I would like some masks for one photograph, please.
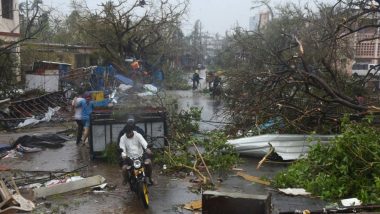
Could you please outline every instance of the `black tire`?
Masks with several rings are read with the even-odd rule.
[[[138,185],[138,195],[141,200],[143,205],[145,209],[149,208],[149,197],[147,184],[144,182],[140,182]]]

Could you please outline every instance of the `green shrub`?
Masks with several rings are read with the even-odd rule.
[[[324,199],[330,201],[343,198],[356,197],[366,203],[380,203],[380,133],[376,128],[371,125],[371,120],[369,119],[359,123],[355,122],[348,122],[346,117],[343,124],[343,133],[330,142],[328,145],[317,145],[312,147],[306,158],[297,161],[284,171],[275,176],[274,183],[275,187],[301,187],[314,194],[320,196]]]
[[[102,156],[108,163],[113,164],[118,164],[120,159],[119,148],[117,143],[110,143],[112,144],[107,144],[104,151]]]

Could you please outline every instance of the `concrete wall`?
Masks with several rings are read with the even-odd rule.
[[[211,191],[205,191],[202,195],[202,214],[231,214],[238,213],[236,214],[249,213],[258,213],[263,214],[270,213],[270,197],[265,195],[252,195],[240,193],[231,193]]]
[[[59,90],[59,76],[58,74],[54,75],[35,75],[30,74],[26,75],[26,90],[39,89],[40,89],[47,92],[54,92]]]

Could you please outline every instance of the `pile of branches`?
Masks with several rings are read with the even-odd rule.
[[[158,161],[166,165],[168,171],[176,171],[180,170],[186,172],[192,172],[199,178],[201,185],[213,185],[214,183],[213,174],[221,174],[231,169],[239,160],[239,156],[231,145],[226,144],[227,140],[227,136],[221,132],[213,132],[201,135],[199,134],[199,126],[198,122],[200,119],[201,110],[193,107],[190,110],[172,114],[169,118],[170,122],[170,131],[169,144],[164,150]]]

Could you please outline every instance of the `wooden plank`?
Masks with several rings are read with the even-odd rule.
[[[248,181],[257,183],[269,186],[270,184],[270,182],[268,181],[262,180],[261,178],[247,174],[242,172],[238,172],[237,175],[242,177],[246,180]]]

